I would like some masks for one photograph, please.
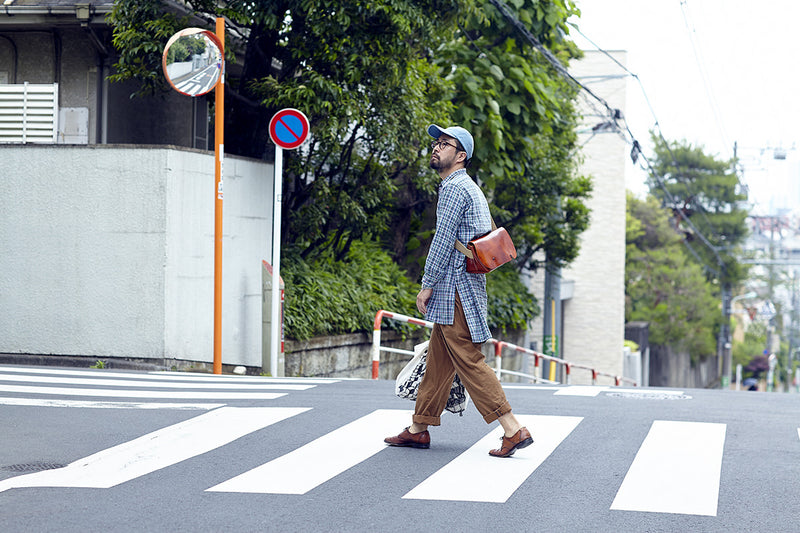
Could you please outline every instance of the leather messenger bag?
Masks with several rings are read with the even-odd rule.
[[[516,249],[507,231],[502,227],[498,228],[492,218],[492,231],[482,236],[469,241],[466,246],[456,239],[455,248],[467,257],[466,270],[471,273],[488,273],[517,257]]]

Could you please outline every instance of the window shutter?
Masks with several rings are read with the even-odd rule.
[[[0,84],[0,143],[56,143],[57,139],[58,103],[58,84],[31,84],[26,82],[22,84]]]

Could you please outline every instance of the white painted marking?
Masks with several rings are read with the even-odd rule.
[[[63,377],[6,375],[0,374],[0,382],[31,382],[39,384],[87,385],[116,387],[147,388],[175,388],[213,390],[225,389],[246,390],[250,389],[257,390],[305,390],[316,387],[312,384],[270,384],[240,383],[209,383],[187,382],[156,382],[148,380],[130,379],[105,379],[101,377],[93,378]]]
[[[584,418],[580,417],[532,415],[516,415],[520,422],[528,428],[535,442],[531,446],[516,451],[512,458],[497,458],[489,455],[487,451],[499,447],[503,429],[497,428],[466,451],[407,493],[403,498],[410,499],[486,502],[504,503],[518,488],[544,461]]]
[[[598,396],[602,392],[609,391],[611,387],[597,386],[581,386],[578,385],[574,386],[568,386],[560,389],[553,395],[577,396],[594,397]]]
[[[520,389],[536,391],[556,391],[561,389],[561,387],[546,386],[536,385],[512,385],[503,383],[502,385],[504,389]]]
[[[183,391],[172,391],[138,390],[128,391],[108,389],[90,389],[4,385],[0,385],[0,392],[31,394],[43,394],[73,396],[102,397],[154,398],[185,399],[230,400],[236,399],[265,400],[277,399],[286,395],[286,393],[246,392]]]
[[[648,395],[659,395],[680,396],[684,394],[684,391],[676,390],[663,390],[656,388],[648,388],[644,389],[640,388],[631,388],[611,387],[605,392],[623,393],[627,395],[635,394]]]
[[[98,377],[179,381],[219,382],[240,383],[246,382],[265,383],[283,383],[322,384],[335,383],[340,380],[329,378],[272,378],[257,376],[241,376],[172,372],[168,371],[157,371],[145,373],[127,372],[115,372],[108,370],[78,370],[66,369],[0,366],[0,373],[45,374]]]
[[[315,440],[283,456],[208,489],[206,491],[221,492],[287,494],[303,494],[388,447],[383,441],[385,437],[399,433],[410,421],[412,412],[403,410],[377,410]]]
[[[307,408],[245,408],[223,407],[121,444],[76,461],[63,468],[38,472],[15,477],[0,481],[0,492],[13,488],[36,487],[58,487],[109,488],[204,453],[229,443],[243,436],[308,410]]]
[[[245,382],[250,381],[260,383],[292,383],[322,385],[333,383],[352,378],[317,378],[295,377],[276,377],[254,376],[227,376],[208,374],[194,374],[180,373],[168,371],[154,371],[147,374],[149,379],[160,379],[179,380],[188,379],[202,381],[224,381]]]
[[[225,404],[213,403],[168,403],[152,402],[148,403],[136,402],[85,401],[77,400],[51,399],[4,398],[0,397],[0,405],[48,407],[89,408],[114,409],[163,409],[186,410],[210,410],[225,406]]]
[[[726,429],[726,424],[666,421],[658,420],[653,422],[649,432],[638,452],[611,506],[611,510],[621,510],[715,516],[717,511],[722,460]]]

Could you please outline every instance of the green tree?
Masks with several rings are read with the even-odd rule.
[[[301,2],[195,1],[189,3],[197,13],[207,17],[223,15],[228,18],[226,105],[226,152],[259,158],[269,157],[268,122],[279,108],[295,107],[304,111],[311,121],[311,141],[301,149],[286,154],[284,165],[284,217],[282,242],[309,258],[331,247],[339,259],[344,258],[352,241],[384,230],[388,223],[397,173],[406,173],[425,183],[433,181],[418,143],[409,142],[424,135],[424,128],[430,121],[446,121],[451,105],[442,91],[446,83],[424,54],[452,32],[452,22],[458,11],[458,3],[438,0],[348,2],[323,0]],[[111,18],[115,42],[120,52],[117,79],[139,79],[144,93],[160,90],[160,66],[155,55],[182,20],[166,13],[166,4],[158,0],[118,0]],[[431,191],[435,186],[430,182],[421,188]]]
[[[424,132],[429,123],[464,125],[473,132],[477,143],[472,171],[484,188],[498,223],[510,229],[520,255],[517,266],[538,267],[539,250],[558,266],[569,262],[578,254],[578,236],[588,225],[588,211],[584,202],[591,190],[590,180],[577,172],[574,98],[578,89],[562,77],[491,2],[480,0],[317,0],[271,2],[191,0],[186,3],[199,18],[227,17],[225,141],[227,153],[269,159],[268,122],[277,109],[293,106],[304,111],[312,123],[309,143],[284,155],[282,243],[285,251],[313,264],[318,259],[346,260],[353,244],[378,238],[412,280],[417,279],[434,225],[434,207],[439,179],[428,167],[429,139]],[[175,31],[189,24],[187,18],[167,10],[175,4],[159,0],[117,0],[110,19],[119,56],[113,80],[140,80],[142,95],[166,90],[160,70],[160,54],[164,43]],[[567,17],[579,13],[571,0],[513,0],[509,10],[535,37],[565,63],[581,54],[568,39]],[[525,296],[519,313],[499,301],[498,308],[515,320],[535,312],[535,300]]]
[[[713,296],[712,285],[706,279],[700,266],[689,259],[679,236],[670,224],[671,212],[661,207],[657,199],[652,196],[643,201],[635,198],[629,193],[627,198],[626,265],[626,321],[646,321],[650,323],[650,341],[654,344],[670,346],[676,349],[688,351],[694,359],[701,359],[715,353],[715,333],[721,318],[718,300]]]
[[[748,234],[746,219],[748,212],[744,206],[747,196],[742,191],[733,161],[720,160],[705,153],[702,147],[692,146],[686,142],[666,142],[659,136],[653,135],[654,154],[653,173],[649,179],[650,192],[673,211],[675,224],[684,232],[690,245],[699,257],[700,262],[711,268],[707,272],[709,279],[715,279],[722,283],[738,284],[746,278],[748,270],[735,259],[740,253],[740,245]]]
[[[732,350],[732,359],[734,368],[739,364],[746,368],[749,365],[756,359],[764,357],[763,354],[766,344],[767,338],[766,324],[762,322],[754,322],[749,324],[745,332],[743,342],[734,342]]]
[[[573,104],[578,91],[576,85],[565,79],[491,2],[478,3],[463,22],[459,20],[459,31],[435,55],[436,61],[446,72],[454,87],[453,101],[458,104],[453,115],[454,122],[470,129],[476,139],[475,162],[472,171],[490,192],[490,200],[497,223],[511,228],[519,254],[518,266],[538,267],[540,258],[535,252],[544,251],[549,261],[560,267],[573,260],[579,252],[579,235],[588,226],[589,214],[584,202],[591,191],[591,181],[578,173],[578,160],[575,156],[577,112]],[[569,30],[565,20],[578,11],[570,0],[537,1],[533,0],[517,0],[507,6],[515,19],[521,21],[534,38],[557,56],[563,64],[582,55],[573,42],[566,40]]]
[[[536,266],[534,252],[545,249],[550,260],[563,265],[578,254],[578,236],[588,223],[588,212],[583,202],[591,190],[589,180],[577,174],[574,127],[577,115],[572,102],[577,88],[560,76],[491,3],[476,0],[267,2],[196,0],[188,3],[197,14],[208,18],[224,14],[230,22],[226,55],[230,64],[226,86],[226,151],[258,158],[268,156],[268,121],[278,108],[300,107],[311,118],[312,139],[305,149],[286,154],[283,239],[308,257],[331,245],[342,258],[351,242],[380,229],[396,259],[402,262],[411,247],[423,251],[433,220],[424,214],[434,200],[437,178],[427,169],[428,145],[424,130],[427,123],[457,123],[469,128],[476,135],[475,174],[486,187],[499,223],[512,227],[521,252],[519,265]],[[114,27],[114,43],[120,52],[115,79],[141,80],[143,94],[164,88],[158,55],[165,40],[187,20],[169,12],[162,0],[119,0],[110,19]],[[580,53],[568,39],[567,17],[579,13],[571,0],[515,0],[510,7],[512,14],[565,63]]]

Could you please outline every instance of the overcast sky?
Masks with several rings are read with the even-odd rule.
[[[577,0],[582,16],[571,19],[585,36],[604,50],[627,50],[627,66],[642,84],[631,78],[628,84],[627,120],[633,133],[649,153],[649,132],[657,122],[667,140],[685,140],[722,159],[732,158],[735,141],[744,167],[744,180],[750,188],[752,200],[763,212],[779,207],[771,197],[797,194],[798,170],[796,144],[800,147],[800,71],[798,35],[800,20],[800,0]],[[582,49],[596,49],[573,28],[572,36]],[[642,190],[640,177],[629,177],[629,187],[638,193]],[[787,160],[774,160],[775,150],[786,150]],[[800,203],[800,196],[791,200],[792,205]],[[648,107],[645,95],[653,110]]]

